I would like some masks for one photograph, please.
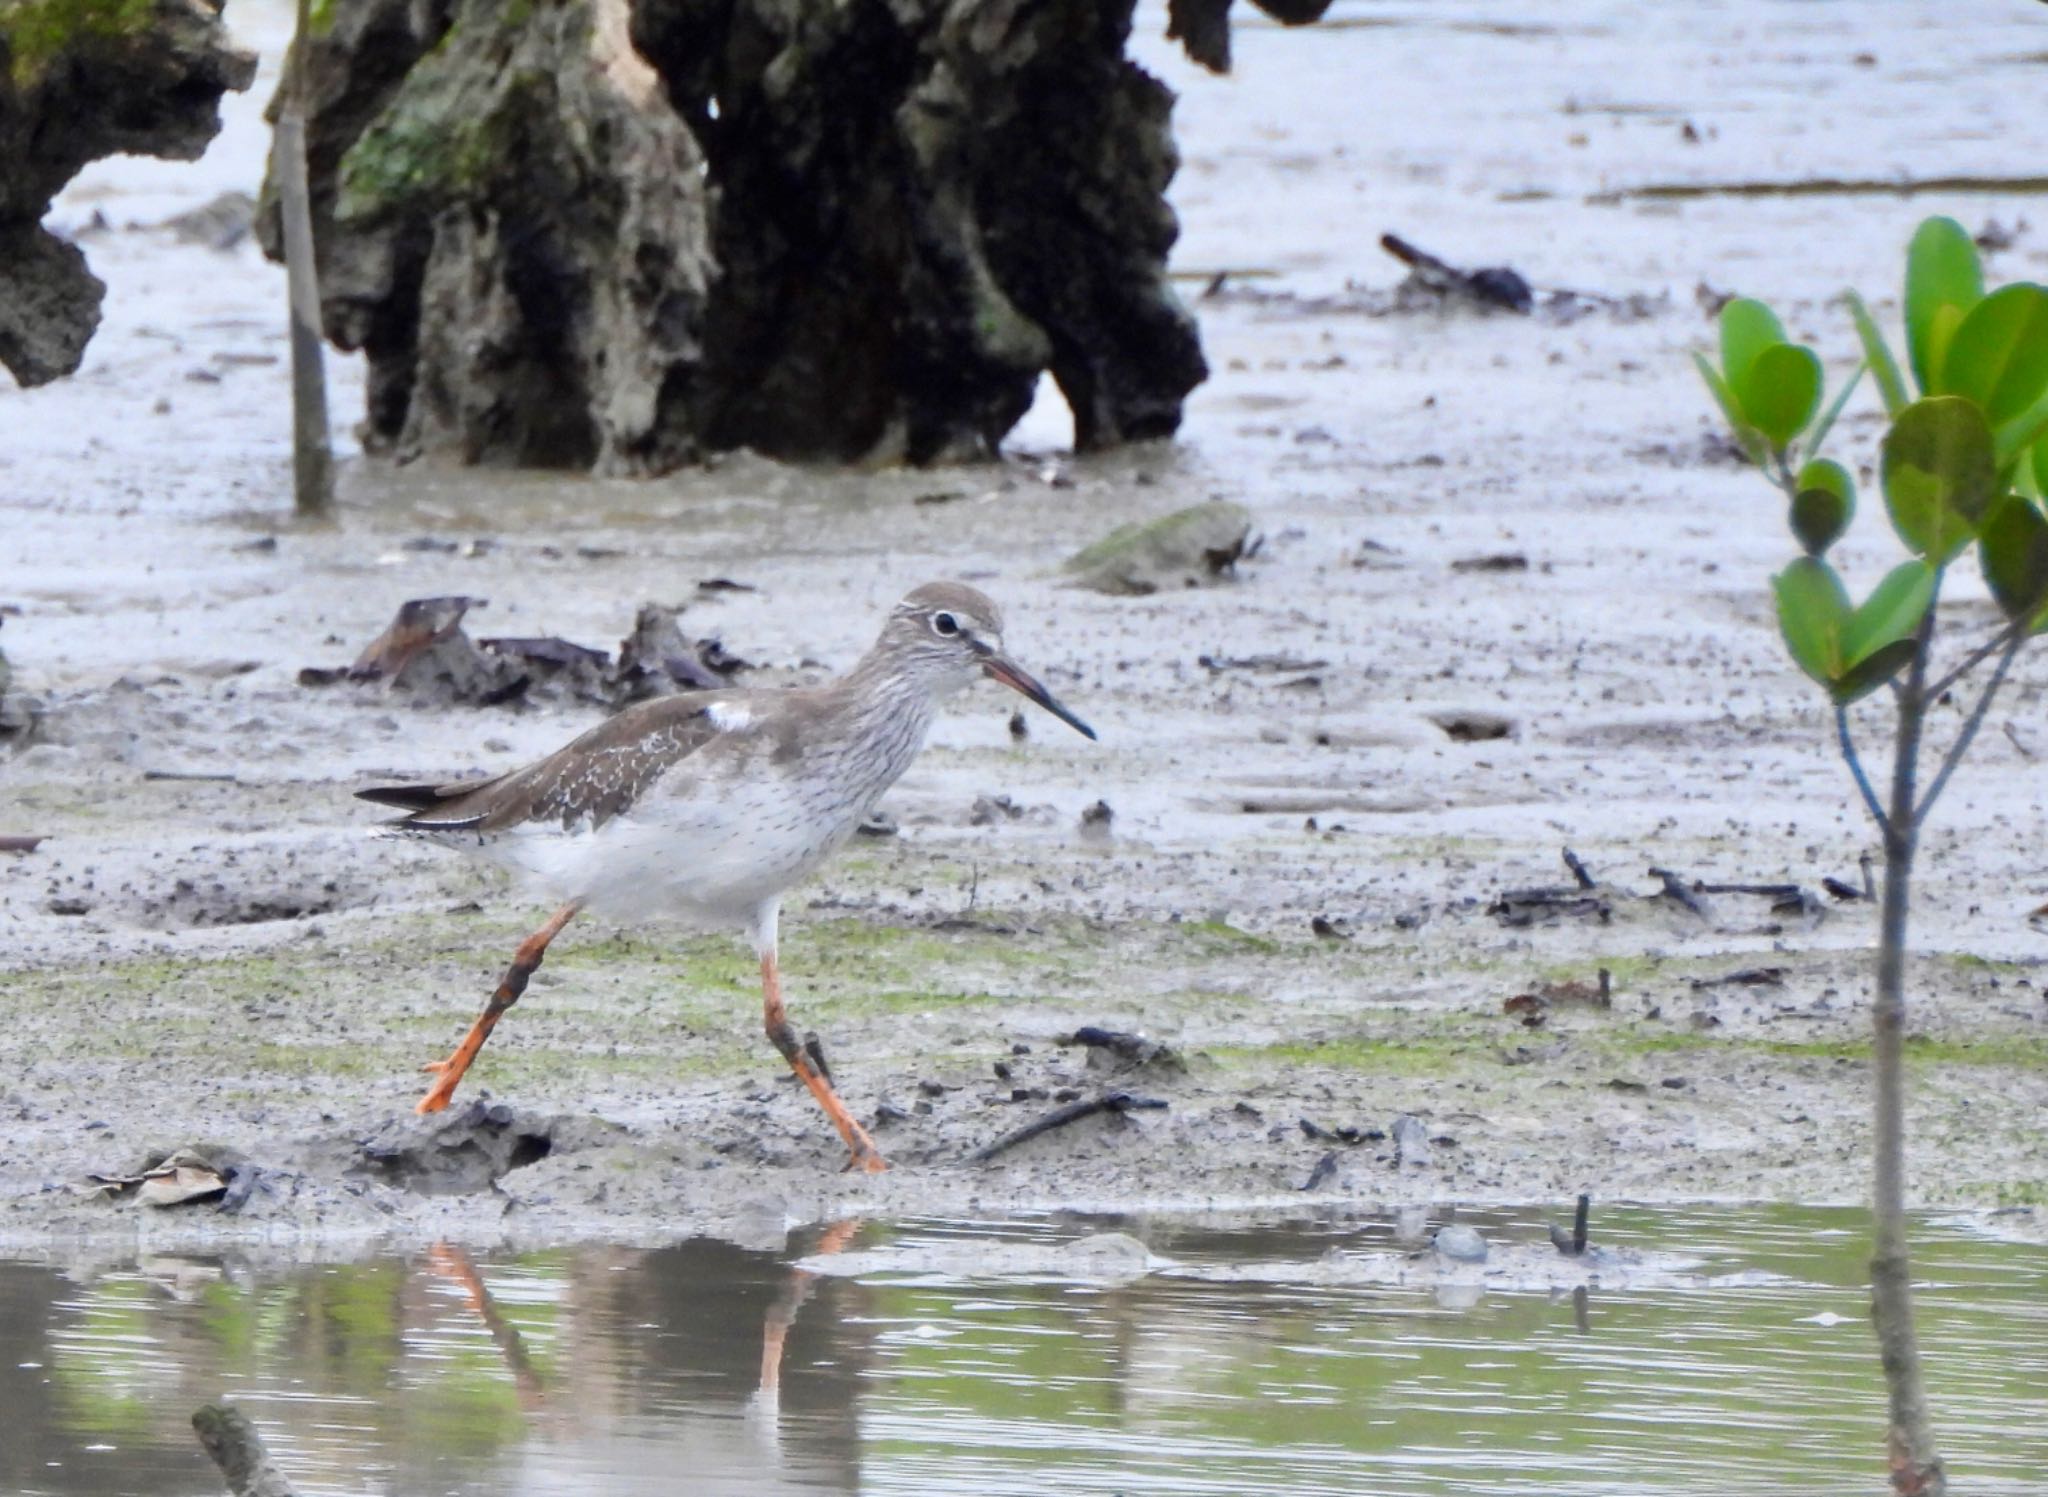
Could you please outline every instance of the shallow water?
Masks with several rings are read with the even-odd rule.
[[[1675,1255],[1640,1287],[1545,1295],[1471,1286],[1386,1290],[1305,1283],[1303,1266],[1397,1251],[1396,1225],[1383,1220],[1196,1220],[852,1223],[794,1233],[780,1252],[703,1239],[653,1251],[608,1247],[474,1254],[445,1246],[342,1264],[266,1265],[233,1256],[158,1258],[90,1271],[0,1262],[0,1486],[28,1493],[195,1494],[219,1491],[185,1424],[192,1409],[225,1391],[253,1416],[283,1466],[308,1493],[834,1492],[1415,1493],[1867,1493],[1877,1489],[1882,1396],[1863,1306],[1864,1217],[1854,1209],[1596,1210],[1595,1244]],[[1922,1220],[1915,1229],[1928,1374],[1950,1467],[1976,1494],[2048,1491],[2048,1252],[1954,1220]],[[1154,1255],[1150,1274],[1091,1278],[1044,1250],[1111,1228],[1138,1234]],[[1497,1246],[1543,1243],[1541,1212],[1465,1213]],[[793,1267],[806,1254],[888,1253],[900,1269],[838,1278]],[[979,1278],[962,1266],[979,1261],[1018,1271]]]

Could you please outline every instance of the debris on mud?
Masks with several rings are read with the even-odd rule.
[[[678,617],[680,610],[650,603],[639,608],[631,633],[621,642],[617,667],[610,677],[608,690],[618,705],[679,691],[715,689],[728,685],[732,676],[751,667],[748,662],[728,653],[716,636],[690,643],[681,632]],[[742,590],[738,584],[726,583],[720,590]]]
[[[108,1199],[161,1208],[223,1198],[239,1175],[248,1173],[253,1181],[253,1169],[236,1150],[202,1144],[151,1155],[138,1171],[122,1174],[91,1173],[81,1191]]]
[[[751,663],[729,653],[715,636],[689,643],[677,624],[678,610],[652,603],[641,606],[631,633],[621,643],[616,667],[610,653],[556,637],[490,637],[473,641],[462,627],[465,614],[488,605],[485,599],[455,595],[411,600],[402,605],[392,623],[345,671],[311,666],[300,671],[299,684],[315,688],[341,681],[378,681],[424,705],[490,706],[547,699],[595,703],[616,709],[647,697],[722,687]]]
[[[1092,1099],[1075,1100],[1007,1133],[968,1156],[968,1163],[984,1163],[1017,1146],[1066,1125],[1102,1113],[1121,1116],[1135,1110],[1165,1110],[1169,1105],[1166,1100],[1119,1091],[1114,1091]]]
[[[1339,1167],[1336,1153],[1333,1151],[1322,1154],[1299,1189],[1304,1193],[1317,1191],[1337,1175]]]
[[[1466,709],[1431,714],[1429,720],[1439,728],[1454,742],[1467,743],[1497,740],[1512,737],[1516,726],[1514,720],[1501,714],[1483,710]]]
[[[1420,294],[1439,299],[1461,299],[1481,308],[1506,310],[1527,316],[1534,308],[1536,298],[1527,280],[1520,273],[1506,266],[1488,267],[1469,272],[1456,268],[1391,233],[1381,235],[1381,248],[1409,267],[1410,275],[1398,294]]]
[[[1565,919],[1593,919],[1605,925],[1613,918],[1613,907],[1605,894],[1577,885],[1571,887],[1539,886],[1504,890],[1487,906],[1487,913],[1509,928],[1518,928]]]
[[[1598,970],[1597,983],[1589,983],[1582,979],[1544,982],[1532,990],[1516,994],[1503,1002],[1503,1013],[1519,1016],[1524,1027],[1541,1028],[1554,1008],[1577,1006],[1606,1010],[1612,1008],[1612,982],[1610,969],[1603,967]]]
[[[1112,1030],[1094,1026],[1083,1026],[1073,1032],[1067,1043],[1088,1047],[1090,1065],[1096,1064],[1098,1056],[1115,1063],[1132,1067],[1159,1066],[1176,1070],[1185,1070],[1185,1063],[1171,1047],[1138,1034]]]
[[[1256,549],[1251,511],[1230,501],[1215,500],[1188,507],[1149,522],[1123,526],[1069,558],[1063,567],[1075,585],[1112,595],[1145,596],[1164,590],[1213,585],[1234,578],[1236,563]]]

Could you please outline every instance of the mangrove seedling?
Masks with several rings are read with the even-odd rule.
[[[1946,1476],[1933,1438],[1914,1327],[1903,1196],[1904,963],[1914,864],[1920,832],[1967,752],[2020,651],[2048,624],[2048,287],[2020,282],[1986,293],[1975,243],[1956,221],[1938,216],[1921,223],[1908,248],[1904,293],[1905,370],[1860,297],[1844,298],[1862,348],[1862,363],[1825,407],[1822,363],[1811,349],[1790,341],[1772,310],[1754,299],[1731,300],[1720,312],[1720,362],[1694,357],[1739,446],[1787,499],[1789,525],[1802,553],[1774,578],[1778,621],[1789,656],[1830,697],[1838,749],[1882,841],[1885,868],[1873,1011],[1874,1187],[1873,1317],[1890,1400],[1889,1455],[1892,1487],[1907,1497],[1942,1497]],[[1888,417],[1877,467],[1884,506],[1907,557],[1858,599],[1827,559],[1855,513],[1856,489],[1849,467],[1822,454],[1836,417],[1866,370],[1872,375]],[[1972,551],[2003,619],[1987,636],[1954,646],[1939,622],[1944,578],[1965,552]],[[1857,749],[1850,708],[1883,691],[1892,706],[1889,793],[1880,798]],[[1931,708],[1974,693],[1924,789],[1920,767]]]

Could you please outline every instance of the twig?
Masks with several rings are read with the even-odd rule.
[[[1944,757],[1935,779],[1913,812],[1914,826],[1922,825],[1980,728],[1989,708],[2026,636],[2023,632],[2013,631],[2002,655],[1958,737]]]
[[[148,781],[226,783],[235,783],[238,777],[230,772],[208,772],[147,769],[143,773],[143,780]]]
[[[1937,701],[1982,661],[2002,649],[2012,650],[2028,636],[2024,624],[2013,624],[1994,635],[1976,648],[1955,667],[1926,688],[1926,701]]]
[[[1890,834],[1890,823],[1869,779],[1854,744],[1848,719],[1846,706],[1838,704],[1836,708],[1838,739],[1841,751],[1867,808],[1882,834],[1889,840]]]
[[[253,1424],[239,1410],[224,1404],[212,1404],[201,1407],[190,1418],[202,1446],[220,1471],[234,1497],[297,1497],[290,1481],[276,1468]]]
[[[1782,901],[1796,899],[1801,895],[1801,887],[1795,883],[1753,884],[1748,883],[1710,884],[1701,883],[1697,886],[1698,892],[1705,894],[1734,894],[1764,897]]]
[[[1562,850],[1563,860],[1581,889],[1589,890],[1597,887],[1597,882],[1584,863],[1572,849],[1567,847]]]
[[[968,1163],[981,1163],[1045,1133],[1099,1113],[1123,1113],[1134,1110],[1160,1110],[1169,1106],[1165,1100],[1116,1091],[1093,1099],[1085,1099],[1066,1104],[1004,1135],[968,1156]]]

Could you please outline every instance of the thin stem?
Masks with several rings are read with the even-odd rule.
[[[1905,1169],[1904,974],[1912,872],[1917,848],[1916,773],[1929,698],[1926,671],[1935,610],[1931,601],[1917,633],[1918,647],[1899,698],[1887,833],[1879,950],[1873,1006],[1873,1319],[1889,1396],[1888,1446],[1892,1485],[1899,1497],[1941,1497],[1946,1490],[1944,1466],[1934,1444],[1914,1321],[1910,1261],[1904,1210]]]
[[[1938,700],[1981,662],[2002,649],[2012,650],[2027,635],[2025,622],[2016,622],[2001,630],[1976,648],[1955,667],[1928,687],[1925,694],[1930,701]]]
[[[2015,629],[2009,632],[2009,639],[1989,680],[1955,741],[1945,756],[1935,778],[1913,814],[1916,828],[1922,825],[1981,727],[1993,699],[2000,688],[2026,636]]]
[[[1846,706],[1838,705],[1836,709],[1838,736],[1841,751],[1868,810],[1882,834],[1888,841],[1890,836],[1890,823],[1863,765],[1852,737]]]

